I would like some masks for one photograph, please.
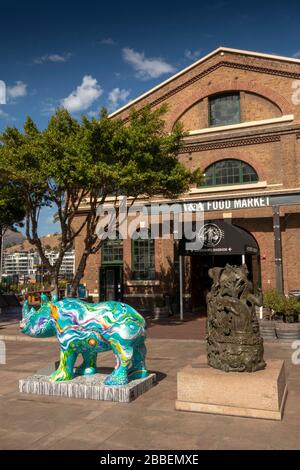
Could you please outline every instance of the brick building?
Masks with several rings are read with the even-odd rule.
[[[179,119],[190,134],[185,138],[184,147],[178,159],[192,170],[199,167],[205,172],[205,181],[201,187],[193,187],[177,201],[189,212],[205,209],[204,248],[198,252],[190,252],[173,240],[126,240],[107,243],[101,254],[91,255],[83,280],[94,298],[122,298],[129,303],[150,306],[166,294],[170,294],[175,302],[186,310],[199,310],[204,307],[205,291],[209,288],[208,271],[210,266],[246,262],[255,284],[261,284],[263,289],[274,287],[285,292],[300,288],[300,94],[300,60],[226,48],[219,48],[110,115],[126,119],[131,106],[142,107],[147,103],[155,107],[167,102],[166,126],[170,130]],[[82,242],[78,238],[75,250],[80,251]]]

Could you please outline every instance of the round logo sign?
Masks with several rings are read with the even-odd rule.
[[[214,247],[218,245],[222,239],[224,235],[224,231],[220,229],[217,225],[212,223],[207,223],[209,224],[206,224],[200,229],[199,234],[199,238],[203,245],[203,247],[207,247],[209,248]]]

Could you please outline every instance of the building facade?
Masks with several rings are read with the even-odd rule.
[[[203,185],[191,188],[176,201],[188,212],[204,211],[205,224],[202,235],[204,242],[202,250],[189,252],[182,242],[160,239],[111,241],[106,243],[101,253],[90,256],[83,281],[95,299],[120,298],[132,304],[149,308],[166,295],[171,296],[173,302],[188,311],[199,311],[204,308],[206,293],[210,286],[208,271],[211,266],[246,263],[254,283],[264,289],[274,287],[285,292],[300,288],[300,60],[226,48],[219,48],[117,111],[110,116],[126,120],[131,107],[141,108],[147,103],[153,108],[165,103],[169,104],[165,118],[168,131],[180,120],[188,133],[178,160],[191,169],[201,168],[205,175]],[[80,237],[76,243],[75,250],[80,252],[82,244]],[[77,223],[81,223],[79,210]]]
[[[29,251],[24,250],[20,251],[14,251],[12,246],[9,251],[4,251],[3,256],[3,275],[6,277],[17,277],[20,282],[31,280],[42,282],[43,274],[47,273],[43,266],[39,254],[33,250]],[[73,249],[65,253],[61,266],[60,273],[61,278],[72,279],[75,267],[75,253]],[[46,255],[49,259],[52,265],[58,257],[58,251],[51,250],[46,252]]]

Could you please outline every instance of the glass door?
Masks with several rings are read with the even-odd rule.
[[[100,268],[100,301],[111,301],[109,300],[122,301],[123,299],[123,293],[122,270],[122,266],[118,265],[119,266],[104,266]]]

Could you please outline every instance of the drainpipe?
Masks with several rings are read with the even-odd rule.
[[[182,255],[179,255],[179,278],[180,296],[180,319],[182,322],[183,318],[183,259]]]
[[[273,224],[274,240],[275,258],[276,280],[276,288],[278,292],[282,294],[284,293],[283,280],[282,252],[281,236],[280,219],[280,211],[279,206],[273,206]]]

